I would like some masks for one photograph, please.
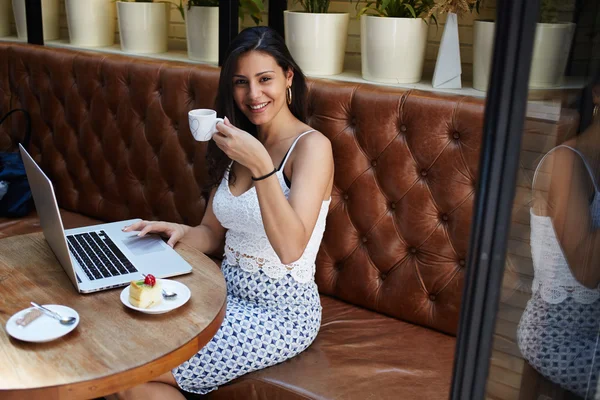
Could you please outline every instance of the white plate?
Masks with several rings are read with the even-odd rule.
[[[50,305],[46,304],[45,307],[60,314],[65,317],[75,317],[76,321],[70,325],[63,325],[57,320],[45,314],[36,319],[25,327],[16,324],[16,320],[21,317],[30,310],[35,309],[32,307],[22,310],[13,315],[6,323],[6,330],[8,334],[16,339],[31,342],[48,342],[54,340],[63,336],[74,330],[77,326],[80,319],[78,313],[70,307],[59,305]]]
[[[124,305],[134,310],[149,314],[162,314],[173,310],[185,304],[191,298],[191,293],[188,287],[184,284],[178,281],[163,279],[156,279],[160,282],[163,289],[177,293],[177,297],[174,299],[162,299],[161,303],[153,307],[146,309],[133,306],[129,301],[129,294],[130,286],[128,286],[121,292],[120,299]]]

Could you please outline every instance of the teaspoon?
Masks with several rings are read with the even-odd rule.
[[[61,324],[66,325],[70,325],[77,321],[75,317],[64,317],[57,313],[53,311],[34,302],[31,302],[31,305],[43,311],[47,315],[58,320]]]

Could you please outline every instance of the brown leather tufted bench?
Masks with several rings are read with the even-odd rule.
[[[210,399],[437,399],[448,398],[480,148],[484,104],[479,99],[315,79],[309,81],[310,124],[328,136],[333,144],[336,171],[333,198],[317,263],[317,282],[322,293],[323,323],[317,341],[305,352],[288,362],[243,377],[206,396]],[[28,108],[33,117],[32,155],[52,179],[68,227],[133,217],[199,224],[207,201],[202,188],[205,181],[204,144],[195,142],[188,130],[186,112],[193,108],[213,106],[219,72],[217,68],[12,44],[0,44],[0,115],[14,107]],[[20,220],[0,220],[0,237],[40,230],[35,214]],[[12,148],[22,126],[15,117],[10,126],[0,129],[0,150]]]

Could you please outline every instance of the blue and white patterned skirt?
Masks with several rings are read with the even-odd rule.
[[[551,304],[543,300],[539,293],[535,293],[529,301],[520,321],[517,332],[518,346],[525,359],[541,374],[551,381],[568,390],[586,399],[593,399],[596,392],[600,370],[600,342],[598,336],[600,332],[600,300],[590,304],[581,304],[569,298],[558,304]]]
[[[211,341],[193,357],[172,371],[179,387],[185,391],[200,394],[205,394],[234,379],[250,372],[272,366],[295,356],[307,348],[314,340],[320,327],[322,310],[316,284],[312,282],[301,284],[288,275],[278,280],[270,279],[262,270],[257,273],[249,273],[238,267],[223,263],[222,269],[227,285],[227,304],[226,315],[222,325]]]

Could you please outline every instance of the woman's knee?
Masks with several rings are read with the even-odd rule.
[[[174,388],[178,388],[178,385],[176,381],[172,372],[170,371],[169,371],[165,373],[156,378],[152,379],[151,383],[152,382],[155,382],[167,384],[174,387]]]
[[[141,399],[145,400],[152,399],[179,399],[184,397],[179,393],[178,386],[171,372],[168,372],[156,378],[151,381],[125,390],[114,394],[106,399],[115,400],[134,400]]]

